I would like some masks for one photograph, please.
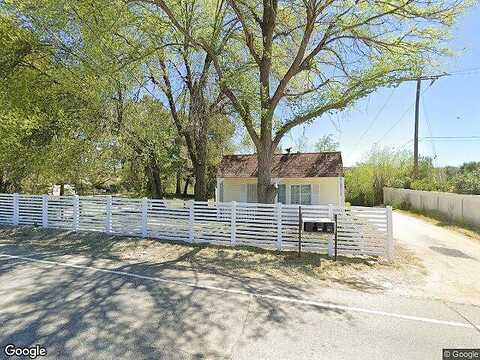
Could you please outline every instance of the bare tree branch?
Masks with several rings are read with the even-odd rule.
[[[261,61],[260,57],[257,52],[255,48],[254,39],[254,35],[249,30],[249,28],[242,13],[235,0],[228,0],[228,1],[235,13],[242,26],[243,31],[245,36],[245,42],[248,48],[250,53],[254,59],[257,64],[260,65]]]

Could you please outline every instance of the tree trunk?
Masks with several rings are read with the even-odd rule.
[[[155,160],[151,158],[150,164],[147,169],[149,177],[151,197],[154,199],[161,199],[164,195],[162,183],[160,174],[160,170]]]
[[[62,183],[60,185],[59,195],[62,196],[64,196],[65,190],[65,185],[66,184]]]
[[[180,197],[181,195],[181,172],[179,169],[176,174],[176,189],[175,193],[176,197]]]
[[[179,134],[184,137],[186,142],[188,153],[194,167],[195,183],[195,200],[207,200],[207,182],[206,178],[207,156],[207,145],[210,113],[204,92],[206,87],[208,75],[208,70],[211,63],[207,55],[205,61],[203,70],[199,80],[194,82],[190,73],[187,81],[189,85],[190,99],[188,115],[188,126],[184,126],[177,112],[176,105],[172,92],[172,88],[165,63],[160,58],[159,62],[162,69],[162,74],[165,84],[164,92],[167,98],[174,122]],[[188,189],[188,181],[185,188]]]
[[[0,193],[6,193],[6,183],[4,173],[4,171],[0,169]]]
[[[189,117],[190,117],[190,124],[193,124],[192,129],[194,133],[194,138],[196,153],[195,162],[193,162],[195,180],[194,191],[194,198],[198,201],[208,201],[207,186],[207,174],[208,138],[209,116],[207,108],[207,104],[203,93],[204,89],[200,84],[196,84],[191,93]]]
[[[190,177],[189,175],[186,179],[184,186],[183,195],[183,196],[185,199],[188,195],[188,188],[190,181]]]
[[[276,194],[276,189],[272,182],[272,174],[273,154],[272,143],[271,139],[267,139],[261,142],[261,146],[259,149],[257,146],[257,159],[258,163],[257,174],[257,201],[260,203],[274,203],[275,198]]]
[[[194,199],[197,201],[208,201],[207,188],[206,171],[206,167],[201,165],[196,165],[198,166],[194,166],[194,174],[195,178],[194,191]]]
[[[207,138],[206,133],[204,137],[199,138],[196,146],[197,150],[197,162],[193,164],[195,180],[194,189],[194,199],[198,201],[208,201],[207,186]]]

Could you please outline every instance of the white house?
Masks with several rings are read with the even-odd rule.
[[[321,153],[304,153],[278,154],[274,155],[272,171],[272,178],[278,189],[276,201],[286,204],[325,205],[329,204],[338,205],[344,205],[345,200],[344,189],[343,164],[340,152],[323,152]],[[216,199],[220,202],[236,201],[241,202],[257,202],[257,160],[256,155],[225,155],[222,160],[217,175]]]

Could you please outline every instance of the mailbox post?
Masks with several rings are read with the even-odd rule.
[[[334,217],[335,224],[334,241],[335,249],[334,256],[334,260],[337,261],[337,251],[338,233],[337,225],[338,223],[338,214],[335,214]]]
[[[329,218],[303,218],[301,212],[301,207],[299,207],[299,255],[301,250],[301,234],[302,230],[308,233],[319,233],[330,234],[335,236],[335,256],[336,254],[336,218],[333,220]],[[333,255],[329,250],[329,256]]]
[[[301,240],[303,224],[303,220],[302,215],[301,206],[299,206],[299,233],[298,250],[298,255],[300,258],[301,254]]]

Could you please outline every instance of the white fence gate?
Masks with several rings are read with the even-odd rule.
[[[190,242],[204,242],[222,245],[243,245],[282,250],[294,250],[298,245],[298,205],[267,204],[230,202],[230,203],[144,199],[134,199],[106,196],[62,196],[38,195],[0,194],[0,224],[23,225],[37,225],[46,228],[97,231],[121,235],[139,236]],[[302,213],[305,218],[332,218],[337,214],[337,246],[339,254],[386,256],[390,259],[393,255],[392,217],[391,208],[346,207],[302,205]],[[302,233],[302,245],[305,250],[333,254],[333,234]]]

